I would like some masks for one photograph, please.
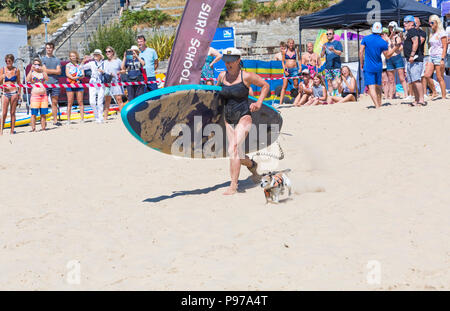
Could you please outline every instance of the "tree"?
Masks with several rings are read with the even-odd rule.
[[[10,14],[18,17],[19,22],[23,22],[32,27],[33,27],[41,23],[41,19],[45,16],[49,14],[48,6],[45,0],[6,0],[6,6]]]

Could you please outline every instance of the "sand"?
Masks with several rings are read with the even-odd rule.
[[[435,290],[450,289],[450,144],[450,100],[431,102],[427,107],[413,108],[395,101],[379,110],[366,108],[370,103],[366,97],[363,102],[302,108],[282,107],[284,126],[281,142],[286,158],[279,162],[278,169],[290,168],[296,194],[278,205],[266,205],[262,190],[251,183],[247,169],[241,172],[240,193],[232,197],[222,195],[229,181],[227,160],[198,160],[174,159],[144,146],[129,134],[118,117],[105,125],[92,123],[76,124],[38,133],[29,133],[29,127],[17,128],[18,135],[10,136],[8,129],[0,139],[0,289],[17,290],[329,290]]]

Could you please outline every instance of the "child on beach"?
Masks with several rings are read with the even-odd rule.
[[[332,83],[330,93],[329,95],[332,96],[339,96],[339,83],[338,79],[334,79],[333,81],[332,79]]]
[[[42,61],[38,58],[33,59],[33,65],[30,71],[27,76],[27,82],[35,84],[34,85],[31,92],[30,106],[31,108],[31,132],[36,132],[36,123],[37,115],[40,114],[41,118],[41,127],[44,132],[46,129],[46,116],[48,113],[48,98],[47,94],[46,89],[42,87],[42,84],[48,81],[48,77],[47,73],[43,70]]]
[[[299,107],[307,103],[312,95],[313,94],[312,85],[313,87],[313,82],[311,78],[310,77],[310,73],[308,69],[304,69],[302,72],[302,76],[303,80],[300,84],[299,87],[299,91],[297,96],[294,101],[294,106]]]
[[[327,93],[324,81],[320,75],[316,75],[313,79],[313,85],[312,87],[313,93],[312,95],[306,104],[307,105],[318,105],[327,104]]]

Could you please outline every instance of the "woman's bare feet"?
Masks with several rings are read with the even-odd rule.
[[[233,182],[228,189],[222,194],[225,195],[232,195],[236,193],[237,191],[237,184],[233,184]]]

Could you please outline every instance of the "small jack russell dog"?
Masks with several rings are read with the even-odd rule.
[[[266,200],[266,204],[269,203],[269,198],[272,203],[279,203],[279,196],[284,194],[285,189],[288,188],[288,194],[290,197],[292,190],[292,184],[286,173],[291,170],[286,170],[275,174],[271,172],[267,174],[263,174],[260,185],[264,189],[264,193]]]

